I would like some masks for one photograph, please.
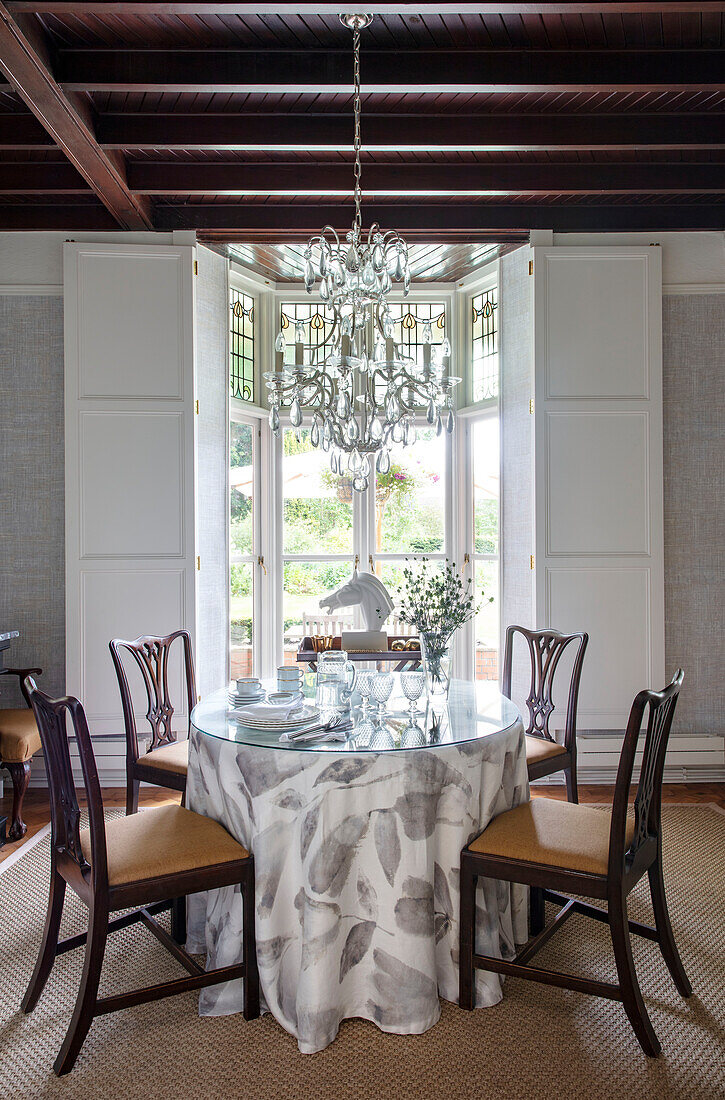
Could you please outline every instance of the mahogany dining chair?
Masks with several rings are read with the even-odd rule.
[[[43,746],[51,801],[51,856],[49,904],[39,956],[21,1007],[26,1014],[35,1008],[57,956],[77,947],[86,946],[79,992],[67,1033],[54,1064],[55,1073],[62,1076],[73,1068],[94,1016],[243,977],[243,1014],[248,1021],[259,1016],[259,983],[256,955],[253,857],[218,823],[175,804],[105,820],[99,780],[84,708],[75,697],[49,698],[28,677],[26,685]],[[207,971],[153,917],[170,907],[169,899],[232,885],[240,887],[243,924],[243,962]],[[141,920],[189,974],[139,989],[98,997],[98,989],[108,933],[128,926]],[[89,930],[59,941],[59,929],[67,884],[75,891],[89,910]],[[88,807],[89,828],[80,829],[81,814],[73,778],[66,724],[69,713],[77,744]],[[125,911],[109,921],[110,912]]]
[[[578,803],[576,723],[579,689],[584,656],[588,642],[588,634],[582,632],[567,634],[551,629],[531,630],[514,624],[507,628],[502,680],[502,693],[511,699],[514,640],[517,633],[528,642],[531,671],[529,694],[526,701],[529,717],[526,733],[526,750],[529,779],[534,780],[564,771],[568,801]],[[554,682],[561,657],[569,645],[577,641],[569,683],[567,707],[562,740],[558,741],[550,726],[552,715],[556,709],[554,699]]]
[[[475,969],[486,970],[621,1001],[644,1053],[657,1057],[661,1048],[643,1001],[633,961],[630,938],[631,932],[657,942],[678,992],[685,998],[693,993],[675,944],[666,901],[662,864],[661,795],[666,750],[673,717],[684,674],[680,668],[668,687],[659,692],[644,689],[636,697],[631,708],[619,764],[611,813],[599,808],[539,797],[499,815],[461,852],[460,973],[460,1006],[471,1010],[475,1003]],[[535,929],[536,933],[512,960],[478,955],[475,949],[475,885],[479,876],[541,888],[543,898],[561,907],[550,924]],[[618,984],[527,965],[531,959],[574,912],[608,923],[618,976]],[[654,927],[628,919],[627,897],[646,872],[648,877],[655,922]],[[633,816],[628,817],[628,804],[634,764],[645,713],[649,711]],[[581,900],[582,896],[607,901],[606,909]]]
[[[185,793],[188,762],[188,740],[177,741],[177,732],[173,729],[174,708],[169,689],[169,660],[174,642],[179,638],[183,646],[184,672],[187,708],[187,736],[191,712],[197,701],[191,636],[187,630],[178,630],[166,636],[142,636],[131,641],[112,639],[109,646],[120,689],[126,737],[126,813],[137,812],[140,781]],[[147,720],[152,734],[147,751],[140,753],[131,687],[123,658],[124,650],[133,658],[142,676],[147,699]]]

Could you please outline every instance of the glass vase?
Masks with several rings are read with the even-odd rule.
[[[433,702],[438,701],[443,702],[447,698],[450,684],[453,650],[453,638],[424,632],[420,634],[421,652],[426,678],[426,685],[429,697]]]

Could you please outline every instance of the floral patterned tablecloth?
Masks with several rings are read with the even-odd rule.
[[[221,822],[255,856],[257,949],[263,1004],[296,1039],[302,1053],[318,1052],[333,1041],[343,1018],[364,1017],[389,1032],[418,1034],[435,1024],[440,1014],[439,997],[456,1002],[458,997],[459,852],[493,817],[529,798],[523,726],[520,721],[470,742],[403,751],[353,753],[305,752],[236,744],[192,729],[187,790],[187,807]],[[208,968],[242,960],[242,915],[239,891],[232,886],[188,899],[188,949],[206,953]],[[477,951],[511,958],[515,943],[526,939],[526,889],[483,879],[478,890]],[[241,980],[201,990],[201,1015],[220,1015],[242,1011]],[[502,997],[502,980],[497,974],[478,972],[477,1004],[490,1007]]]

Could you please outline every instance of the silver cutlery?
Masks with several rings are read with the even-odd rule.
[[[298,731],[294,733],[283,733],[279,739],[291,742],[301,742],[322,739],[329,734],[337,734],[350,729],[353,723],[351,718],[340,715],[335,715],[325,722]]]

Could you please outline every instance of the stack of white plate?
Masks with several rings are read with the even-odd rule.
[[[253,696],[247,695],[239,695],[241,694],[233,687],[228,690],[228,698],[229,704],[234,710],[239,708],[266,700],[266,692],[261,686],[259,692]]]
[[[281,719],[277,717],[268,717],[257,714],[247,716],[241,711],[236,714],[237,721],[250,729],[284,731],[302,727],[316,721],[319,717],[319,709],[312,705],[304,705],[286,719]]]

